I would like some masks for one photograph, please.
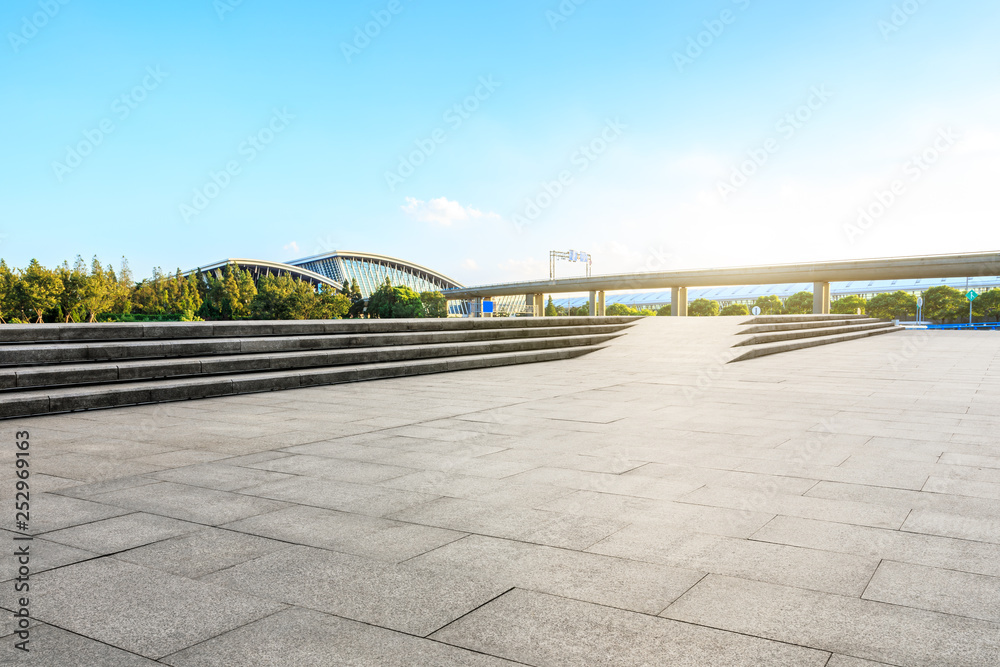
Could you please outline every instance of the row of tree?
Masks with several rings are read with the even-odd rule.
[[[327,319],[366,317],[448,317],[447,301],[440,292],[417,293],[408,287],[392,286],[388,278],[366,302],[355,279],[338,289],[327,285],[314,286],[287,273],[255,277],[251,272],[234,265],[208,272],[164,274],[160,269],[154,269],[151,279],[135,282],[125,259],[117,273],[111,265],[103,266],[96,256],[89,267],[79,256],[71,268],[67,262],[52,271],[33,259],[25,269],[12,269],[0,258],[0,322],[89,322],[113,320],[140,320]]]
[[[730,304],[722,308],[719,302],[702,298],[692,301],[688,307],[688,315],[693,316],[749,316],[753,307],[759,307],[763,315],[782,314],[810,314],[813,310],[813,292],[803,291],[792,295],[783,301],[776,295],[761,296],[750,306],[743,304]],[[915,319],[917,312],[917,297],[909,292],[879,293],[868,300],[856,295],[845,296],[831,302],[831,314],[865,314],[871,317],[906,320]],[[945,284],[927,289],[922,295],[924,300],[922,315],[925,319],[941,322],[965,320],[969,315],[969,301],[963,292]],[[992,289],[982,293],[972,303],[972,316],[988,321],[1000,321],[1000,289]],[[606,307],[606,314],[610,316],[636,316],[671,315],[671,305],[666,305],[657,310],[633,308],[617,302]],[[547,316],[589,314],[589,302],[579,307],[569,309],[554,305],[551,296],[545,311]]]

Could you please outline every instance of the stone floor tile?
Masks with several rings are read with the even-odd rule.
[[[651,614],[656,614],[704,576],[702,572],[583,552],[574,551],[476,535],[472,535],[412,559],[409,563],[434,566],[440,569],[466,573],[506,582],[512,587],[524,588],[580,600]]]
[[[509,588],[502,580],[476,576],[468,572],[456,578],[454,569],[423,566],[412,561],[399,565],[303,546],[294,546],[204,577],[205,581],[260,597],[296,605],[419,636],[425,636],[499,595]]]
[[[1000,624],[1000,577],[995,577],[883,560],[862,597],[867,599],[990,621]]]
[[[28,645],[29,653],[24,653],[14,648],[13,644],[21,639],[11,636],[0,638],[0,665],[15,665],[29,667],[153,667],[159,663],[144,657],[74,633],[49,625],[40,623],[32,627]]]
[[[46,533],[46,539],[102,555],[113,553],[202,530],[201,525],[157,515],[138,512]]]
[[[286,606],[213,585],[175,576],[105,557],[43,573],[34,578],[33,599],[36,619],[149,658],[159,658],[280,610]]]
[[[441,498],[389,515],[394,519],[469,533],[475,533],[553,546],[582,550],[622,528],[627,524],[618,521],[580,516],[560,512],[506,507],[453,498]]]
[[[662,613],[666,617],[691,623],[752,635],[876,661],[915,667],[940,667],[944,658],[950,667],[977,667],[994,663],[1000,652],[1000,625],[982,621],[865,600],[710,574]]]
[[[463,537],[465,533],[441,528],[303,506],[292,507],[228,524],[223,528],[283,541],[364,556],[388,562],[400,562]]]
[[[247,625],[165,658],[161,662],[176,667],[216,667],[224,665],[239,665],[243,667],[270,667],[284,664],[299,667],[328,667],[332,665],[350,665],[354,667],[412,667],[418,665],[432,665],[436,667],[502,667],[513,663],[433,641],[305,609],[292,608]]]
[[[656,617],[529,591],[515,589],[432,635],[439,641],[532,665],[598,667],[622,667],[654,665],[670,665],[674,667],[736,667],[780,666],[825,667],[830,653],[668,620]]]
[[[132,510],[146,512],[209,525],[216,525],[273,511],[287,506],[287,504],[238,494],[167,482],[142,486],[92,496],[92,500]]]

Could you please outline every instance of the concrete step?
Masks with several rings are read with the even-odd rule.
[[[85,341],[0,345],[0,366],[22,366],[44,364],[60,364],[122,360],[176,358],[315,350],[379,347],[535,338],[549,338],[562,336],[607,334],[624,330],[632,323],[593,324],[593,318],[557,318],[562,319],[584,319],[586,323],[573,326],[548,326],[476,328],[448,330],[394,331],[375,333],[344,333],[289,336],[279,335],[251,337],[219,337],[89,342]],[[551,325],[556,318],[548,318]]]
[[[784,322],[771,324],[760,324],[748,326],[738,333],[745,335],[781,331],[799,330],[810,328],[820,328],[886,321],[877,318],[857,317],[851,318],[841,318],[826,320]]]
[[[419,359],[547,350],[569,347],[593,346],[605,343],[623,334],[613,333],[540,337],[536,336],[484,341],[459,341],[439,343],[374,347],[362,346],[330,350],[305,350],[134,361],[18,367],[0,370],[0,390],[11,392],[34,388],[89,384],[131,382],[156,379],[300,369],[371,363],[399,362]],[[569,328],[569,331],[580,330],[587,327]],[[535,331],[553,331],[546,327]]]
[[[866,315],[825,315],[806,314],[802,315],[777,315],[757,316],[752,319],[740,324],[749,325],[809,322],[820,322],[834,320],[859,319],[865,319]]]
[[[809,338],[879,329],[894,326],[892,322],[879,320],[866,320],[856,324],[841,324],[837,326],[817,328],[806,328],[795,330],[778,331],[753,335],[739,341],[732,347],[746,346]]]
[[[749,348],[747,351],[732,359],[729,363],[746,360],[768,355],[812,347],[854,340],[871,336],[892,333],[905,330],[903,327],[891,325],[886,327],[849,333],[801,339],[767,344]]]
[[[387,319],[272,321],[246,320],[222,322],[111,323],[55,324],[0,324],[0,343],[14,343],[88,341],[165,340],[217,338],[385,333],[501,329],[517,329],[538,327],[603,325],[612,324],[624,325],[637,321],[637,317],[500,317],[496,318]]]
[[[415,375],[574,358],[598,350],[600,346],[583,346],[534,351],[524,351],[381,363],[370,363],[319,369],[274,371],[202,378],[176,379],[25,391],[5,396],[0,402],[0,418],[12,418],[72,411],[203,398]]]

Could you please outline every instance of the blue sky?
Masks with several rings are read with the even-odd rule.
[[[383,253],[425,264],[468,284],[547,276],[549,250],[589,250],[595,273],[999,249],[997,182],[1000,172],[1000,6],[993,0],[796,2],[733,0],[694,3],[591,0],[514,0],[468,3],[398,0],[352,2],[200,0],[129,4],[104,0],[6,0],[0,9],[0,137],[0,256],[20,267],[34,257],[48,265],[96,254],[108,262],[127,255],[137,277],[148,276],[153,266],[188,269],[230,256],[286,260],[336,249]],[[559,275],[579,274],[583,267],[563,265]]]

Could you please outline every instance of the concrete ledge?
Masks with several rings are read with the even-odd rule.
[[[848,319],[849,318],[826,319],[815,321],[784,322],[772,324],[758,324],[742,323],[748,327],[736,333],[743,335],[805,329],[852,325],[866,323],[882,322],[887,321],[877,318],[856,317]]]
[[[863,315],[837,315],[815,314],[804,314],[802,315],[772,315],[756,316],[749,320],[739,323],[742,325],[756,325],[790,323],[819,322],[825,322],[839,320],[870,319]]]
[[[854,325],[817,328],[810,328],[753,335],[736,343],[733,347],[756,345],[777,342],[850,333],[858,331],[868,331],[894,327],[892,322],[876,320],[872,322]]]
[[[892,326],[878,329],[838,335],[804,339],[770,344],[752,348],[727,363],[732,363],[778,353],[847,341],[878,335],[903,331],[902,327]]]

